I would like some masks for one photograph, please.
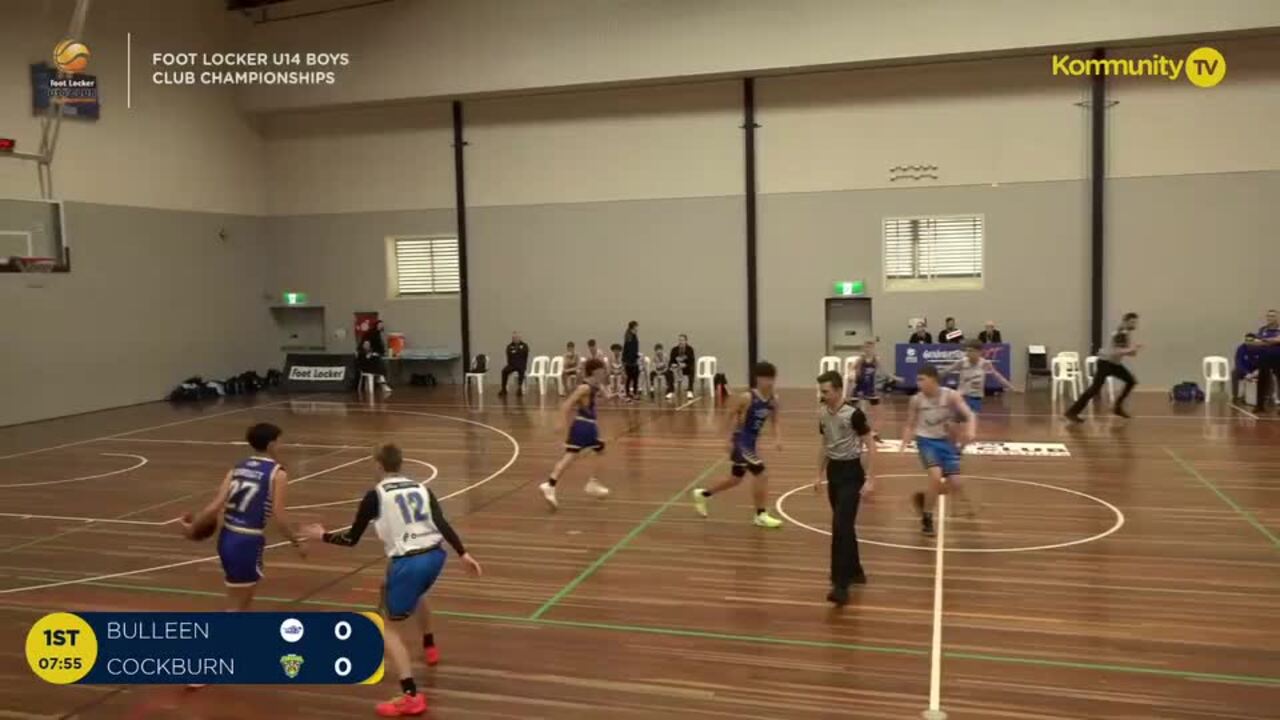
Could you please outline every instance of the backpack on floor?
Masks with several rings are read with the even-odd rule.
[[[1204,401],[1204,393],[1195,382],[1187,381],[1175,385],[1170,392],[1170,398],[1172,402],[1181,403],[1196,403]]]
[[[724,399],[728,397],[730,393],[727,380],[727,376],[723,373],[717,373],[713,379],[716,399]]]

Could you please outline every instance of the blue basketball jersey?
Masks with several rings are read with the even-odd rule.
[[[262,533],[272,512],[272,486],[279,463],[275,460],[258,457],[250,457],[240,462],[233,468],[230,491],[224,511],[224,526],[230,530],[255,534]]]
[[[756,390],[752,390],[750,403],[739,428],[735,433],[735,443],[750,448],[754,448],[759,435],[765,424],[773,413],[776,407],[773,399],[765,400]]]
[[[597,418],[597,414],[596,401],[599,390],[595,385],[588,383],[590,390],[588,405],[579,405],[576,419],[586,420],[591,422],[595,422]]]

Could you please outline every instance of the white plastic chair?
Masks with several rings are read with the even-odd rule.
[[[1074,387],[1077,397],[1084,392],[1084,382],[1079,353],[1074,351],[1060,351],[1054,358],[1061,358],[1071,364],[1074,368],[1074,372],[1073,377]]]
[[[842,376],[846,383],[856,380],[859,369],[863,359],[861,355],[853,355],[845,358],[843,362],[843,369]]]
[[[540,395],[544,395],[549,374],[550,358],[547,356],[537,356],[533,358],[530,369],[525,382],[538,381]]]
[[[358,385],[358,395],[363,394],[369,396],[374,394],[376,379],[376,374],[372,373],[360,372],[360,381]]]
[[[464,375],[464,394],[469,391],[470,386],[473,382],[476,386],[478,394],[482,396],[484,392],[484,385],[486,373],[482,372],[481,373],[467,372]]]
[[[652,368],[652,359],[646,355],[641,355],[639,389],[641,394],[649,394],[652,390],[650,379],[650,375]]]
[[[1098,360],[1097,356],[1090,356],[1086,358],[1084,368],[1084,380],[1086,386],[1090,386],[1097,373],[1097,366]],[[1107,389],[1110,401],[1114,404],[1115,398],[1115,377],[1108,377],[1107,382]]]
[[[1226,390],[1230,393],[1230,366],[1227,358],[1220,356],[1208,356],[1203,358],[1202,367],[1205,384],[1205,396],[1206,404],[1211,401],[1211,394],[1214,383],[1221,383]]]
[[[564,364],[564,355],[558,355],[550,359],[548,374],[548,382],[554,381],[558,390],[558,395],[563,395],[565,391],[563,378]]]
[[[1051,364],[1052,382],[1051,398],[1056,401],[1060,395],[1065,395],[1064,385],[1070,390],[1075,398],[1079,398],[1081,393],[1080,386],[1081,379],[1080,374],[1080,366],[1078,360],[1073,360],[1060,354],[1054,357]]]
[[[842,364],[842,359],[836,356],[825,356],[820,359],[819,370],[820,375],[829,371],[841,372]],[[820,385],[814,385],[819,399],[821,396]]]
[[[716,357],[712,356],[703,356],[698,358],[696,366],[695,387],[695,392],[700,392],[705,382],[709,395],[714,395],[714,380],[717,370],[718,362]]]

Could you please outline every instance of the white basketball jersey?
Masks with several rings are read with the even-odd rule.
[[[443,538],[432,519],[428,491],[421,483],[403,476],[394,476],[383,479],[377,486],[379,501],[379,513],[374,525],[377,534],[384,544],[385,552],[388,557],[402,556],[414,551],[433,548],[441,544]]]

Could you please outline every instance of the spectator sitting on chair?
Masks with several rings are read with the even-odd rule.
[[[940,343],[951,344],[959,344],[964,342],[964,334],[956,325],[954,317],[947,317],[945,320],[945,328],[939,335],[938,339]]]
[[[1257,397],[1255,412],[1262,413],[1271,397],[1275,382],[1280,382],[1280,355],[1280,312],[1272,308],[1266,315],[1267,324],[1258,330],[1253,345],[1259,349]]]
[[[654,347],[653,365],[649,375],[650,399],[655,396],[656,380],[660,375],[665,378],[668,394],[674,391],[674,375],[670,368],[669,361],[667,357],[662,344],[658,343]]]
[[[563,356],[563,366],[561,378],[562,385],[567,388],[576,388],[579,375],[579,367],[580,359],[576,352],[576,347],[574,342],[571,341],[566,344],[566,350]]]
[[[615,343],[610,346],[610,356],[607,360],[606,366],[608,371],[608,387],[611,396],[616,396],[623,393],[622,387],[624,383],[623,376],[624,369],[623,348],[621,344]]]
[[[1253,333],[1246,333],[1244,342],[1237,347],[1235,354],[1235,362],[1231,375],[1232,403],[1243,405],[1245,401],[1240,391],[1241,382],[1258,371],[1261,353],[1261,347],[1256,344],[1257,336]]]
[[[979,333],[978,338],[979,342],[986,344],[994,344],[1002,342],[1002,335],[1000,330],[996,328],[994,321],[989,320],[985,323],[984,330]]]
[[[375,376],[382,390],[386,393],[391,393],[391,388],[386,378],[387,371],[385,359],[386,353],[386,346],[383,334],[384,330],[384,323],[377,319],[366,333],[361,343],[359,356],[361,372],[371,374]]]
[[[693,399],[694,378],[696,369],[696,355],[694,349],[688,343],[687,335],[681,334],[678,338],[678,343],[672,350],[670,356],[671,366],[685,377],[687,382],[686,389],[687,399]],[[671,400],[676,390],[674,383],[668,390],[666,398]]]
[[[586,360],[599,360],[607,366],[607,358],[603,352],[598,348],[596,339],[589,339],[587,345],[587,353],[585,357]]]
[[[909,339],[909,343],[914,344],[933,344],[933,335],[927,331],[925,322],[919,322]]]
[[[528,364],[529,346],[523,342],[519,332],[513,332],[511,341],[506,348],[506,364],[501,373],[501,389],[498,396],[507,396],[507,382],[509,377],[513,372],[517,374],[517,395],[522,396]]]

